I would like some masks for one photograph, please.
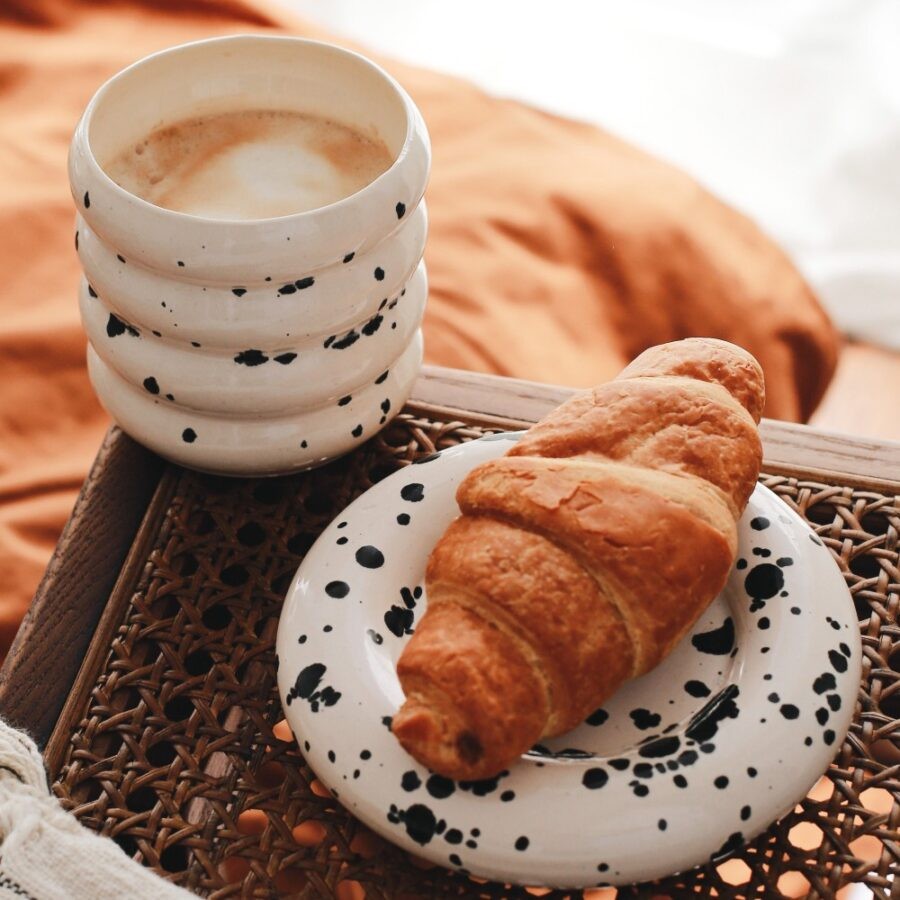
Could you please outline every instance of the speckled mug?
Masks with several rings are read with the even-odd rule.
[[[278,474],[315,466],[344,453],[377,432],[406,402],[422,361],[421,323],[428,289],[422,257],[428,224],[423,196],[430,166],[430,144],[422,117],[405,91],[384,71],[358,54],[324,43],[291,37],[235,36],[182,45],[150,56],[117,74],[95,93],[76,129],[69,156],[70,183],[78,211],[75,243],[84,271],[79,300],[87,337],[89,376],[104,407],[126,432],[164,457],[195,469],[235,475]],[[282,217],[241,221],[204,218],[157,207],[121,189],[101,167],[123,148],[160,126],[191,116],[254,108],[297,110],[331,118],[384,141],[395,160],[389,169],[357,193],[325,207]]]

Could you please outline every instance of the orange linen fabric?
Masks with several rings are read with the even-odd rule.
[[[427,254],[432,289],[425,327],[428,362],[585,387],[609,378],[646,345],[690,335],[713,335],[742,343],[758,357],[766,370],[772,416],[801,420],[811,413],[833,371],[836,337],[810,291],[781,252],[747,220],[712,197],[685,175],[592,127],[493,98],[456,79],[388,62],[386,67],[406,86],[425,114],[434,145],[433,175],[428,194],[431,228]],[[72,242],[73,212],[66,180],[66,148],[76,120],[94,90],[112,73],[149,52],[181,42],[220,34],[278,28],[300,34],[323,35],[254,0],[7,0],[0,8],[0,415],[0,655],[9,645],[108,422],[89,388],[75,297],[79,270]]]

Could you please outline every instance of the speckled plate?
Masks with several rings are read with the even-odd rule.
[[[429,551],[458,511],[453,497],[458,483],[473,466],[502,454],[517,434],[487,437],[436,454],[383,480],[355,501],[325,531],[307,555],[288,593],[278,633],[279,687],[287,718],[318,778],[363,822],[398,845],[441,865],[505,882],[571,887],[651,879],[724,857],[794,806],[827,767],[850,724],[859,677],[861,653],[855,615],[847,588],[830,554],[800,518],[763,486],[757,486],[739,528],[739,555],[727,587],[660,667],[627,685],[576,729],[534,748],[498,778],[459,783],[428,772],[402,749],[387,727],[404,696],[395,673],[395,662],[427,605],[422,582]]]

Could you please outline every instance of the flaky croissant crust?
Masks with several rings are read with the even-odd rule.
[[[734,345],[710,339],[691,339],[651,348],[629,365],[617,379],[573,398],[528,431],[507,455],[475,468],[460,485],[456,496],[462,513],[435,546],[426,571],[427,610],[398,662],[398,675],[407,697],[391,726],[404,748],[425,766],[450,778],[476,779],[495,775],[541,738],[560,734],[577,725],[625,682],[659,664],[723,587],[736,552],[736,524],[754,487],[762,459],[757,426],[764,402],[763,373],[753,357]]]

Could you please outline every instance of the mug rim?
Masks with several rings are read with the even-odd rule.
[[[362,54],[328,41],[291,35],[242,33],[195,40],[165,48],[139,58],[104,81],[91,97],[76,127],[73,143],[79,132],[83,134],[82,155],[95,175],[115,194],[133,203],[149,214],[176,221],[211,227],[219,225],[230,228],[258,228],[265,225],[279,226],[303,220],[308,220],[326,211],[331,213],[352,202],[356,204],[376,185],[384,180],[402,164],[417,136],[416,123],[417,109],[406,91],[385,69]],[[331,53],[353,58],[363,64],[388,85],[400,101],[404,112],[406,129],[403,142],[388,168],[358,190],[331,203],[286,215],[246,219],[203,216],[159,206],[123,188],[108,175],[95,156],[90,137],[90,123],[105,95],[113,84],[153,60],[209,44],[274,42],[317,47]],[[426,150],[430,157],[430,147],[426,136]]]

